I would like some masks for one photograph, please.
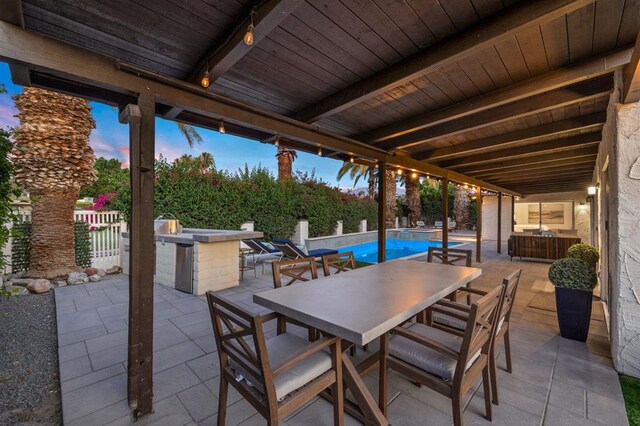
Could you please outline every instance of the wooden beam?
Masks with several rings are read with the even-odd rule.
[[[441,167],[451,168],[455,169],[457,168],[503,160],[507,159],[524,158],[539,155],[546,153],[560,153],[564,151],[568,151],[578,147],[598,145],[601,140],[601,132],[579,135],[543,142],[506,149],[468,157],[445,161],[438,163]]]
[[[152,412],[153,400],[153,387],[152,383],[153,367],[153,298],[155,247],[153,222],[154,218],[154,180],[155,126],[155,97],[143,94],[139,96],[138,105],[129,105],[120,113],[120,121],[130,125],[130,168],[131,184],[130,255],[129,294],[128,355],[128,394],[129,404],[134,410],[134,418],[139,418]]]
[[[476,187],[477,194],[476,203],[476,210],[477,214],[476,223],[476,262],[481,264],[482,260],[481,254],[482,252],[482,224],[483,204],[482,187]]]
[[[569,168],[565,167],[553,169],[550,171],[521,171],[498,175],[491,175],[484,178],[496,183],[506,182],[516,179],[520,179],[525,180],[534,178],[543,179],[547,177],[570,175],[581,172],[592,171],[594,170],[594,164],[588,164],[573,166]]]
[[[625,103],[632,103],[640,101],[640,33],[639,31],[635,44],[630,63],[623,68],[623,79],[622,102]]]
[[[395,182],[390,183],[386,181],[387,163],[381,160],[378,164],[378,231],[377,235],[378,247],[378,263],[386,262],[386,205],[387,201],[386,196],[386,189],[388,184],[395,184]]]
[[[425,144],[433,140],[448,136],[452,136],[490,126],[575,104],[588,100],[607,95],[613,90],[613,79],[611,75],[605,75],[596,78],[561,88],[551,92],[538,95],[510,104],[504,105],[490,110],[486,110],[460,119],[451,121],[427,128],[389,140],[377,145],[386,150],[404,148]]]
[[[507,167],[495,170],[489,170],[473,174],[478,178],[486,180],[504,175],[516,174],[521,175],[525,173],[545,172],[547,171],[551,172],[565,170],[569,167],[579,167],[586,166],[595,167],[595,160],[596,154],[581,158],[553,161],[553,162]]]
[[[291,140],[337,151],[371,160],[382,161],[422,173],[443,177],[448,176],[453,180],[466,182],[494,191],[502,191],[516,196],[520,194],[465,175],[406,157],[386,153],[382,150],[352,139],[319,129],[315,126],[303,123],[282,115],[208,91],[202,88],[134,65],[123,63],[90,51],[38,34],[25,31],[11,24],[0,22],[0,60],[25,65],[32,71],[44,72],[101,90],[107,89],[112,92],[135,96],[140,93],[155,94],[158,103],[172,107],[177,106],[186,111],[231,123],[265,133],[276,134]]]
[[[24,29],[25,27],[24,15],[21,0],[4,0],[0,9],[0,20],[16,25]]]
[[[256,9],[253,17],[254,29],[254,41],[252,45],[245,45],[244,38],[250,21],[248,12],[238,24],[223,44],[214,46],[198,63],[194,70],[186,80],[192,83],[199,84],[205,70],[209,69],[210,85],[207,90],[212,90],[215,86],[214,82],[244,57],[255,46],[303,3],[303,0],[269,0]],[[178,107],[173,107],[162,116],[166,119],[174,119],[182,110]]]
[[[567,176],[555,178],[538,179],[524,180],[515,180],[507,182],[503,182],[503,185],[507,187],[534,186],[550,185],[559,184],[565,184],[577,181],[581,182],[586,181],[590,181],[594,175],[591,173],[581,173],[571,176]]]
[[[602,111],[588,115],[550,123],[535,127],[515,131],[485,138],[462,143],[446,147],[415,153],[411,154],[413,158],[432,161],[471,155],[478,153],[501,149],[525,142],[534,142],[543,139],[560,136],[574,132],[581,132],[601,129],[606,119],[606,112]]]
[[[433,70],[480,52],[486,48],[508,39],[525,29],[534,27],[557,18],[593,2],[595,0],[541,0],[534,2],[525,2],[497,16],[487,19],[469,30],[435,46],[431,47],[347,88],[297,113],[296,118],[306,122],[314,122],[381,94],[395,87],[408,82]]]
[[[441,180],[441,192],[442,214],[442,247],[447,249],[449,240],[448,235],[448,226],[449,222],[448,217],[448,189],[449,179],[445,177]]]
[[[581,186],[576,186],[576,187],[554,188],[533,189],[525,193],[527,197],[528,196],[538,194],[558,193],[561,192],[573,192],[582,190],[585,187]]]
[[[502,161],[466,167],[464,170],[461,170],[462,173],[471,175],[478,174],[484,171],[498,170],[520,166],[527,166],[536,164],[552,162],[569,159],[585,159],[582,157],[592,157],[598,154],[598,146],[588,146],[590,147],[580,148],[565,152],[560,155],[556,153],[549,154],[545,154],[538,156],[534,156],[512,160]]]
[[[510,229],[512,233],[514,232],[515,228],[515,197],[511,196],[511,210],[510,225]]]
[[[483,111],[557,89],[565,86],[610,73],[630,62],[632,47],[630,46],[621,50],[606,55],[587,59],[560,69],[554,70],[537,77],[486,93],[451,105],[440,109],[419,114],[407,120],[389,125],[354,136],[355,139],[373,143],[381,142],[401,136],[418,130],[454,120]]]

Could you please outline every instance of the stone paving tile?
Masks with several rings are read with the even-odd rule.
[[[93,372],[119,363],[126,362],[128,357],[126,344],[121,344],[121,345],[110,347],[97,352],[90,353],[89,356]]]
[[[192,418],[196,421],[201,421],[217,413],[218,409],[218,400],[208,388],[203,384],[201,383],[193,387],[179,393],[178,392],[178,397],[189,412]]]
[[[126,399],[126,374],[121,374],[102,381],[83,387],[65,394],[63,409],[63,416],[65,423],[102,409],[125,399]]]
[[[200,381],[196,375],[183,363],[172,368],[154,374],[154,396],[155,400],[160,400],[190,388],[200,383]]]
[[[543,424],[547,426],[569,425],[584,426],[598,426],[602,424],[585,418],[553,405],[549,405],[547,408]]]
[[[598,394],[594,392],[587,392],[586,401],[587,399],[587,418],[591,420],[599,422],[606,425],[628,425],[628,421],[625,410],[625,405],[624,401],[616,398],[611,398],[607,396]]]
[[[84,355],[87,355],[87,350],[84,342],[78,342],[73,344],[65,346],[60,347],[58,352],[59,356],[59,362],[64,362],[72,360]]]
[[[63,334],[95,326],[102,326],[102,321],[96,310],[82,311],[84,312],[67,313],[57,320],[58,327],[58,333]]]
[[[201,381],[206,381],[220,374],[220,370],[219,357],[217,352],[201,356],[195,359],[188,361],[187,364],[192,371],[198,376]]]
[[[69,380],[81,376],[88,374],[92,371],[91,364],[88,356],[85,355],[78,358],[71,360],[59,363],[60,379],[63,380]]]
[[[213,333],[208,334],[193,340],[205,353],[209,353],[216,352],[217,348]]]
[[[74,331],[63,333],[58,328],[58,344],[60,347],[79,342],[92,338],[104,335],[108,333],[106,329],[103,324],[100,324],[95,326],[84,328]]]
[[[184,334],[181,330],[168,321],[163,327],[154,328],[153,335],[153,342],[154,352],[190,340],[188,336]]]
[[[125,367],[121,364],[117,364],[107,368],[86,374],[83,375],[76,378],[61,381],[61,387],[62,393],[66,393],[103,380],[126,372]]]
[[[184,363],[204,355],[204,353],[196,344],[191,341],[188,341],[160,350],[154,352],[153,369],[154,373],[179,365],[183,365]]]
[[[85,341],[87,349],[90,354],[101,351],[117,346],[127,344],[128,340],[128,330],[124,330],[115,333],[111,333],[104,336],[89,339]]]
[[[110,424],[115,421],[120,420],[130,415],[130,410],[126,399],[84,416],[70,421],[65,418],[63,418],[65,426],[102,426]]]
[[[145,418],[140,419],[133,424],[142,426],[146,425],[163,426],[178,426],[190,424],[193,420],[187,410],[179,399],[175,396],[171,396],[154,404],[154,414]],[[113,423],[114,426],[121,425],[127,425],[132,424],[132,419],[128,416]]]

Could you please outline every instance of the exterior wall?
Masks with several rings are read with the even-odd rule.
[[[610,330],[613,362],[619,372],[640,378],[640,221],[638,213],[640,209],[640,138],[640,104],[619,105],[615,103],[619,96],[619,90],[615,89],[607,113],[607,123],[603,131],[603,142],[600,147],[597,164],[597,179],[600,187],[596,197],[598,224],[595,228],[602,256],[600,275],[603,299],[607,301],[610,318]],[[621,77],[617,74],[617,88]]]
[[[530,195],[521,201],[526,203],[531,202],[573,202],[573,223],[572,227],[565,227],[568,229],[574,229],[582,240],[583,243],[591,244],[591,206],[587,199],[587,187],[582,191],[567,192]]]
[[[319,237],[307,239],[305,245],[308,251],[321,248],[334,249],[377,241],[377,231],[362,232],[331,236]],[[421,241],[432,240],[442,240],[442,230],[437,230],[411,229],[409,230],[387,230],[387,239],[394,239],[419,240]]]
[[[498,201],[497,196],[484,196],[482,206],[482,241],[497,241],[497,227]],[[501,236],[502,242],[507,241],[511,233],[511,225],[513,218],[511,203],[511,197],[503,197],[502,201]]]
[[[299,220],[295,228],[294,236],[292,237],[292,241],[297,245],[304,245],[306,240],[308,239],[309,233],[309,225],[307,220]]]
[[[239,241],[229,241],[210,244],[195,242],[194,247],[193,282],[194,294],[201,295],[210,290],[215,291],[239,285]]]

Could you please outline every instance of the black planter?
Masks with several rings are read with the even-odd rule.
[[[571,289],[559,287],[555,287],[555,294],[558,320],[561,337],[583,342],[587,340],[589,330],[592,307],[592,292]]]

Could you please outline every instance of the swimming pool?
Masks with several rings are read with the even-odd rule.
[[[424,241],[395,239],[386,239],[386,260],[391,260],[427,252],[429,247],[442,247],[442,242],[433,240]],[[353,251],[356,261],[372,263],[377,263],[378,257],[378,250],[377,241],[339,248],[338,251],[342,253],[344,252]],[[463,244],[459,242],[449,242],[448,247],[454,247]]]

